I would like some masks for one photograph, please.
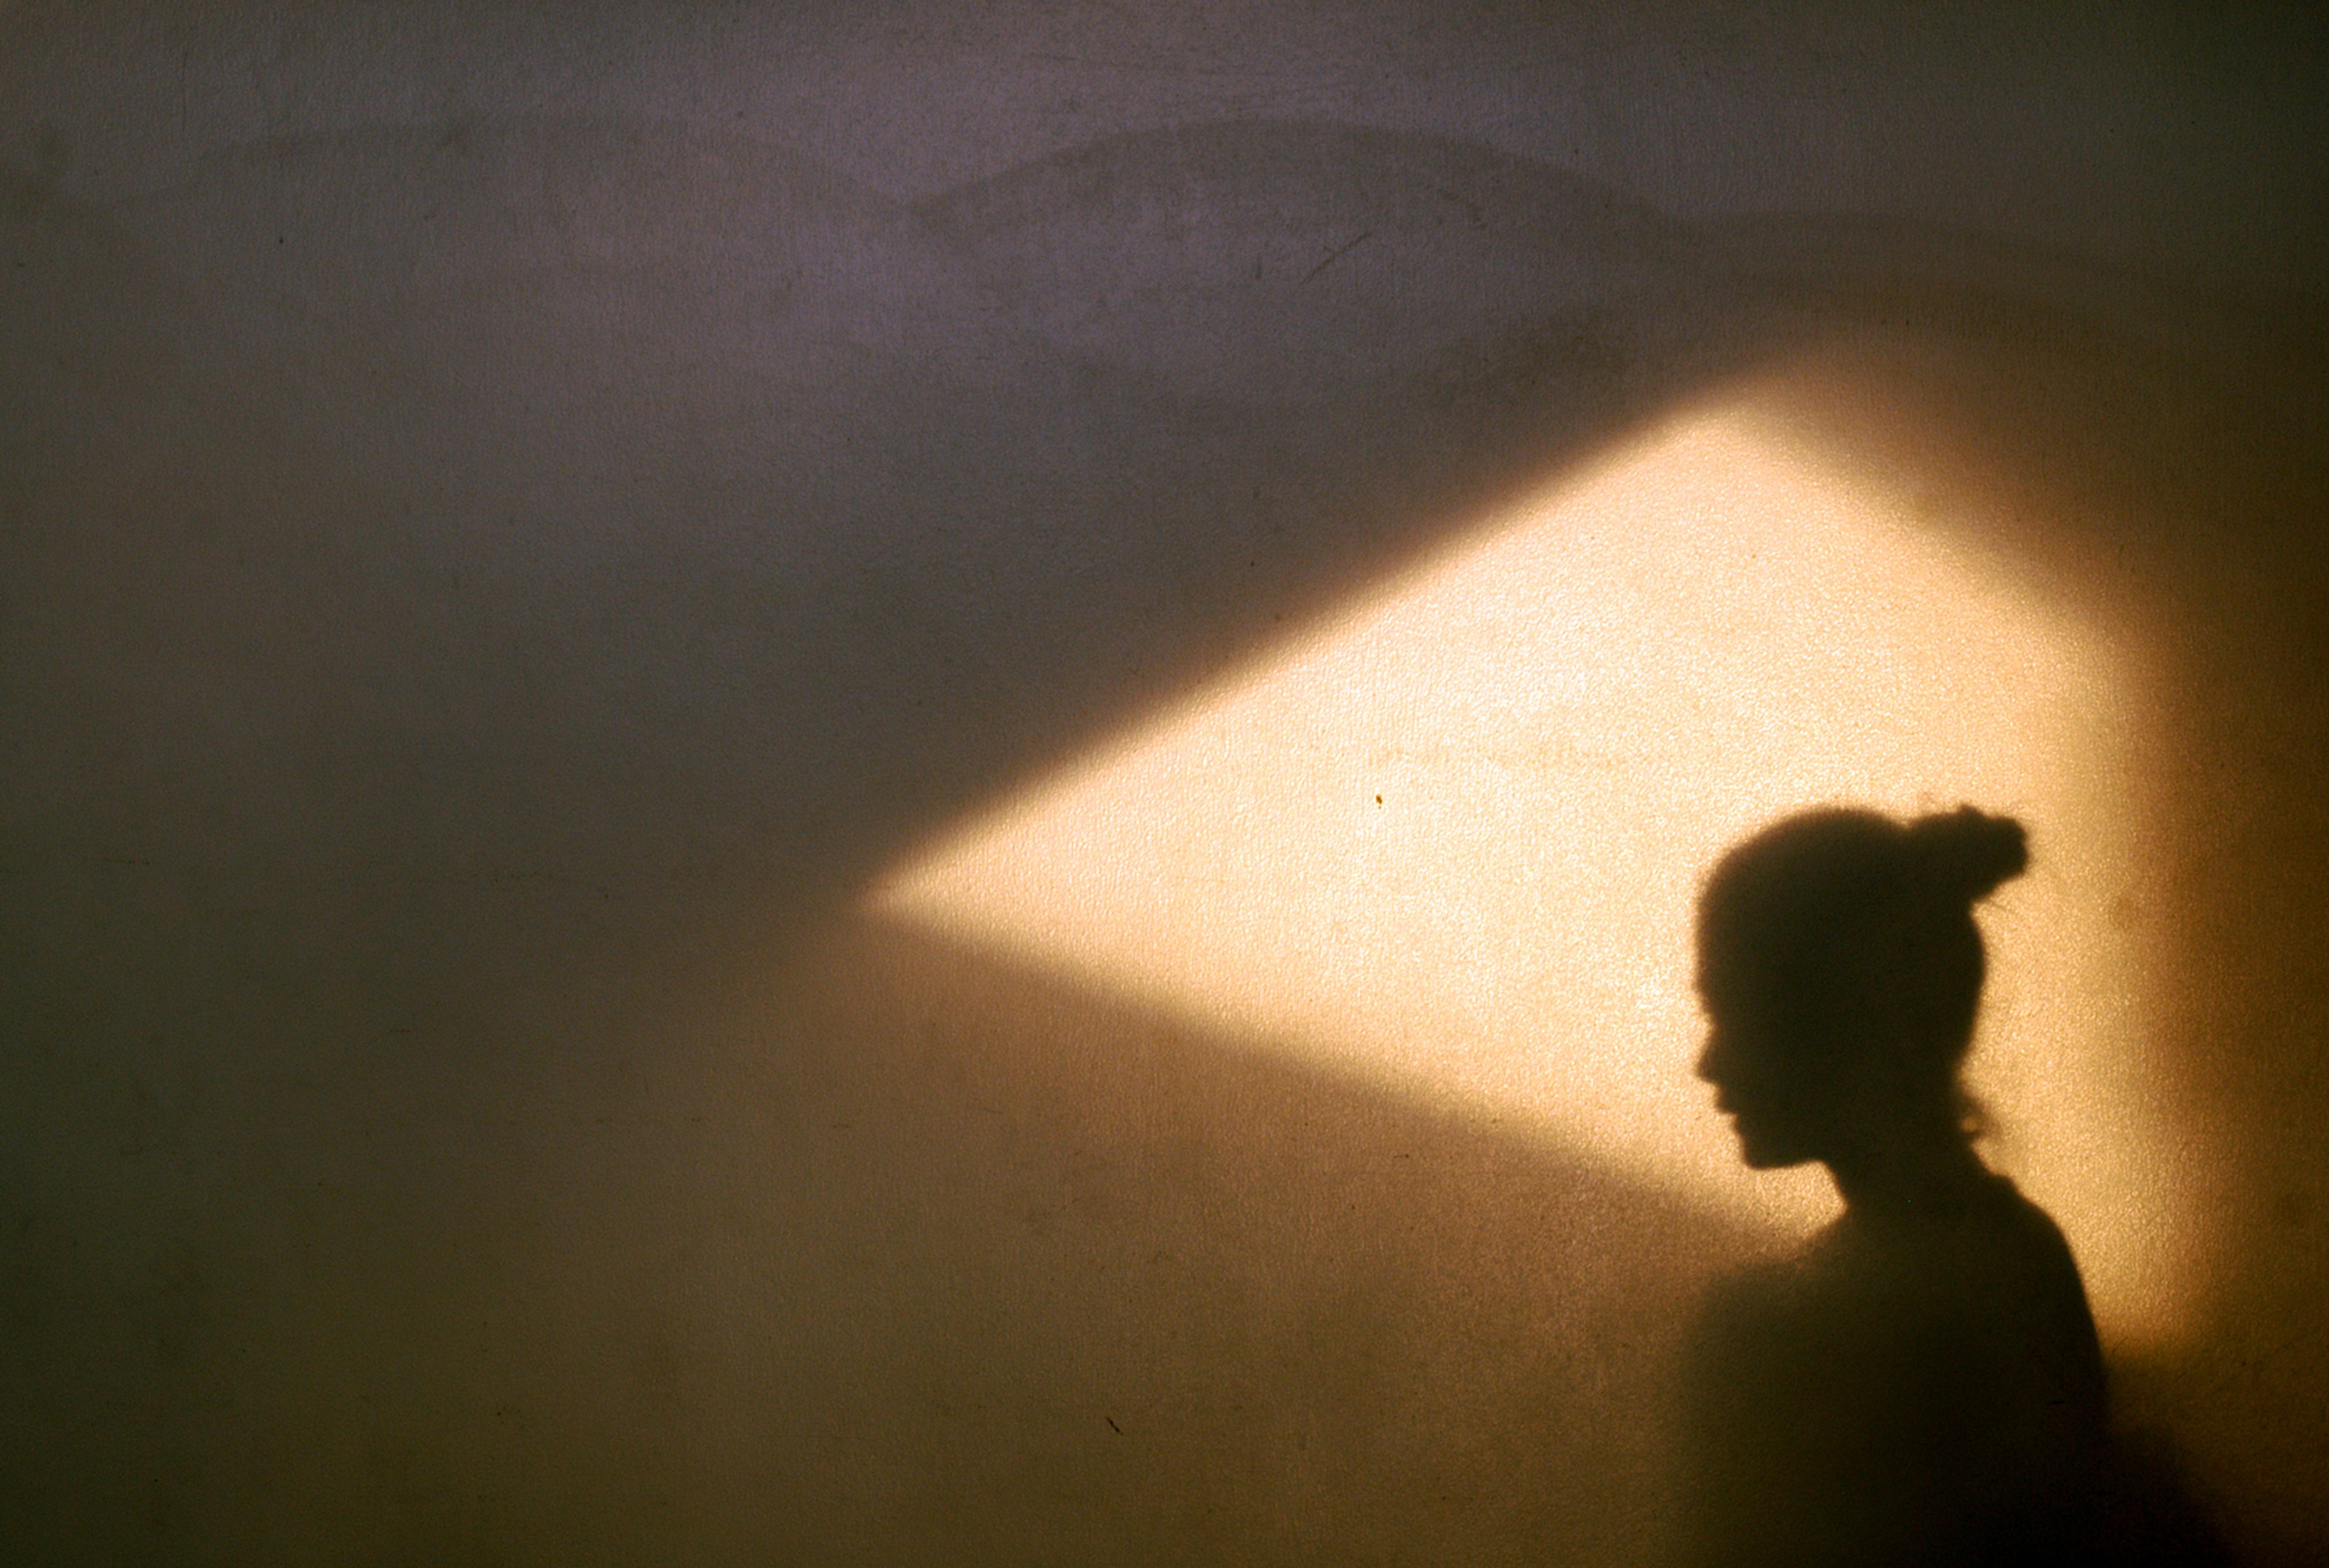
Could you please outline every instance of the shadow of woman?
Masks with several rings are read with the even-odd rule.
[[[1845,1204],[1843,1215],[1794,1258],[1729,1279],[1711,1294],[1694,1331],[1684,1382],[1684,1560],[1693,1564],[2227,1563],[2230,1556],[2161,1465],[2140,1461],[2110,1437],[2104,1364],[2077,1264],[2053,1221],[1979,1159],[1958,1072],[1971,1036],[1986,962],[1972,907],[2027,864],[2021,825],[1966,808],[1903,824],[1866,812],[1823,809],[1782,820],[1730,852],[1709,878],[1699,907],[1698,984],[1711,1029],[1698,1068],[1735,1124],[1746,1164],[1762,1169],[1817,1161],[1828,1168]]]

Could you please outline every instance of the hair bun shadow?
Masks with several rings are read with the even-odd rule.
[[[2021,874],[2028,865],[2027,832],[2014,818],[1992,816],[1970,806],[1962,806],[1954,811],[1919,817],[1908,825],[1909,845],[1937,892],[1944,892],[1969,905],[1984,898],[2003,883]]]

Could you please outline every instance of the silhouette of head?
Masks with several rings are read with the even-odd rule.
[[[1864,810],[1822,809],[1783,819],[1730,851],[1711,875],[1699,902],[1698,986],[1711,1026],[1698,1073],[1718,1088],[1718,1106],[1734,1116],[1746,1164],[1759,1169],[1836,1158],[1908,1129],[1963,1134],[1966,1114],[1957,1074],[1971,1037],[1986,963],[1972,906],[2027,864],[2025,834],[2019,823],[1966,808],[1903,824]]]

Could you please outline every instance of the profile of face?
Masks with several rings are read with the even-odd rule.
[[[1697,987],[1711,1027],[1696,1072],[1716,1089],[1716,1108],[1733,1119],[1746,1165],[1760,1169],[1859,1157],[1904,1135],[1919,1136],[1961,1124],[1954,1078],[1969,1040],[1985,965],[1971,904],[2024,866],[2027,854],[2021,825],[1967,808],[1901,824],[1862,810],[1820,809],[1780,821],[1731,851],[1711,875],[1699,906]]]
[[[1716,1109],[1732,1118],[1747,1166],[1763,1170],[1853,1156],[1896,1135],[1903,1123],[1950,1119],[1949,1075],[1916,1069],[1935,1060],[1932,1051],[1918,1049],[1895,1004],[1909,978],[1871,959],[1887,945],[1869,939],[1890,925],[1880,909],[1860,908],[1850,920],[1817,919],[1804,929],[1710,921],[1701,930],[1698,987],[1710,1028],[1695,1071],[1716,1090]]]
[[[1831,1152],[1837,1123],[1845,1111],[1839,1077],[1779,1015],[1780,1009],[1711,976],[1702,960],[1700,991],[1708,1020],[1707,1040],[1696,1064],[1696,1074],[1716,1089],[1716,1110],[1731,1117],[1745,1164],[1754,1169],[1779,1168],[1825,1157]]]

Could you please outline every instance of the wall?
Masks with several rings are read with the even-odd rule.
[[[1711,1273],[1774,1243],[1532,1140],[867,918],[857,891],[937,832],[1419,556],[1494,501],[1575,468],[1682,401],[1779,368],[1806,443],[1929,489],[1937,517],[2146,648],[2162,862],[2126,904],[2173,1001],[2158,1044],[2211,1223],[2203,1321],[2170,1352],[2119,1356],[2119,1397],[2258,1560],[2310,1561],[2327,1544],[2328,992],[2311,957],[2328,848],[2320,664],[2322,32],[2295,14],[2061,8],[1929,18],[1859,8],[1134,7],[661,8],[141,13],[19,3],[2,11],[0,462],[5,1336],[13,1414],[6,1510],[52,1561],[1643,1561],[1658,1549],[1664,1356]]]

